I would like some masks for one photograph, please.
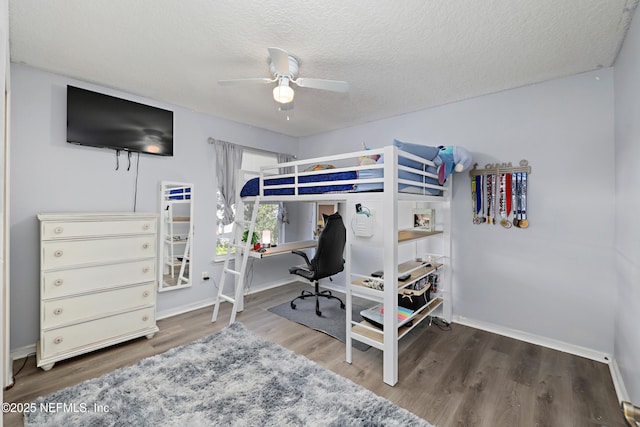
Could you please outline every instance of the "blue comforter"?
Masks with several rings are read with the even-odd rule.
[[[299,176],[299,183],[326,182],[342,180],[350,180],[357,179],[357,173],[353,171],[331,173],[314,175]],[[302,187],[298,189],[298,194],[317,194],[333,192],[350,192],[355,190],[353,184],[330,184],[328,185],[322,185],[307,187]],[[289,188],[269,189],[268,186],[273,185],[294,185],[294,177],[288,177],[286,178],[266,179],[264,195],[294,195],[294,188]],[[241,197],[255,196],[259,194],[259,178],[256,177],[248,181],[244,186],[241,192]]]

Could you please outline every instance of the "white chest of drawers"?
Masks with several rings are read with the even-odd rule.
[[[135,338],[143,336],[150,338],[158,331],[155,320],[157,267],[157,215],[136,213],[73,213],[69,214],[39,214],[40,235],[40,337],[37,348],[37,366],[45,370],[51,369],[55,362]]]

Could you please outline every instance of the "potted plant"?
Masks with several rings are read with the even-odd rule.
[[[255,245],[260,242],[260,237],[259,233],[255,232],[253,232],[251,240],[251,244],[254,245]],[[242,241],[245,242],[247,241],[248,235],[248,230],[245,230],[243,234]]]

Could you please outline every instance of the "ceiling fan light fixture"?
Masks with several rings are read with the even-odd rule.
[[[289,103],[293,101],[294,95],[294,91],[289,85],[289,78],[282,78],[277,86],[273,90],[273,97],[276,102],[283,104]]]

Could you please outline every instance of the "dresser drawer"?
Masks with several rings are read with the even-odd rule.
[[[139,234],[152,234],[156,232],[156,219],[138,219],[136,220],[91,221],[46,221],[41,223],[41,240],[64,239],[69,238],[104,237],[120,235]]]
[[[155,301],[155,287],[153,282],[147,284],[86,295],[43,301],[42,306],[41,328],[46,329],[69,324],[92,318],[101,317],[124,311],[147,306],[153,306]]]
[[[103,264],[120,261],[156,257],[156,235],[126,237],[114,238],[106,238],[95,240],[53,241],[41,242],[41,266],[43,270],[93,264]]]
[[[41,272],[41,299],[49,299],[81,293],[86,293],[98,290],[104,290],[112,287],[156,281],[156,259],[148,259],[139,261],[72,269]]]
[[[108,317],[74,325],[50,330],[42,332],[40,345],[43,359],[54,355],[97,344],[101,341],[110,340],[116,341],[118,337],[134,333],[138,331],[151,330],[155,328],[155,308],[151,307]]]

